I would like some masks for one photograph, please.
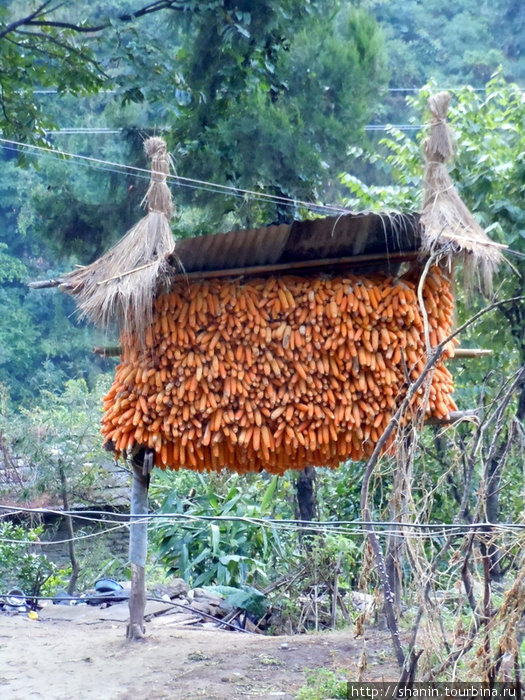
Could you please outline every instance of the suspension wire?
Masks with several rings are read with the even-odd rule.
[[[73,164],[105,172],[109,172],[148,181],[150,180],[150,170],[147,174],[141,173],[127,173],[120,169],[90,163],[80,160],[78,161],[69,161]],[[200,186],[184,182],[176,182],[175,186],[197,191],[205,191],[214,194],[223,194],[212,187]],[[246,196],[238,192],[231,192],[226,195],[245,200],[259,201],[259,198]],[[44,153],[39,156],[45,159],[62,160],[60,156],[54,155],[54,150],[50,153]],[[4,150],[19,152],[18,148],[14,146],[9,146],[0,143],[0,147]],[[282,203],[281,206],[297,209],[294,203]],[[312,205],[311,211],[321,210],[324,205]]]
[[[225,522],[240,522],[260,527],[290,531],[302,531],[322,533],[330,532],[346,535],[365,535],[372,528],[383,528],[377,532],[382,536],[399,535],[401,530],[409,530],[402,535],[412,539],[420,539],[463,535],[477,531],[484,534],[495,533],[515,533],[525,529],[525,523],[495,523],[485,522],[458,524],[448,523],[412,523],[392,521],[367,521],[359,520],[347,521],[343,520],[333,521],[308,521],[292,519],[279,519],[238,516],[217,516],[195,515],[184,513],[151,513],[138,518],[127,513],[118,513],[100,510],[89,510],[81,512],[47,509],[15,508],[0,504],[0,509],[5,511],[0,518],[25,513],[58,515],[63,516],[67,515],[78,520],[99,524],[104,523],[117,525],[103,531],[62,540],[46,542],[45,544],[62,544],[79,539],[106,534],[116,529],[129,527],[130,523],[147,523],[156,527],[161,527],[158,521],[166,520],[183,521],[191,525],[202,523]],[[0,537],[0,541],[19,544],[35,544],[35,540],[17,540]],[[112,516],[107,519],[93,516]]]
[[[352,212],[347,209],[333,205],[327,205],[276,195],[235,187],[198,179],[185,177],[170,173],[165,177],[176,182],[208,187],[222,193],[244,195],[261,200],[284,204],[288,203],[296,207],[301,206],[311,209],[322,210],[336,214],[346,214]],[[150,177],[153,172],[149,169],[105,160],[52,148],[24,143],[10,139],[0,138],[0,143],[36,152],[50,153],[62,157],[81,160],[90,163],[118,168],[123,171],[143,173]]]
[[[213,194],[223,194],[227,196],[233,196],[244,200],[261,201],[273,201],[283,206],[295,209],[299,206],[303,206],[314,212],[320,213],[324,212],[337,213],[341,215],[355,213],[351,209],[292,199],[255,191],[242,189],[211,182],[170,174],[166,177],[175,180],[178,187],[184,187],[192,190],[209,192]],[[148,169],[122,164],[58,150],[14,141],[0,138],[0,147],[7,150],[18,152],[20,147],[43,152],[41,157],[61,160],[62,156],[72,158],[75,164],[93,168],[93,169],[108,172],[149,180],[152,172]],[[503,246],[506,253],[525,259],[525,253]],[[487,245],[499,245],[494,242]],[[126,170],[132,171],[127,173]]]
[[[405,532],[401,524],[397,524],[398,528],[389,530],[376,530],[376,536],[381,537],[402,537],[408,540],[440,540],[448,538],[463,537],[469,534],[470,530],[463,530],[460,525],[455,528],[445,528],[439,531],[425,533],[421,532]],[[118,529],[129,529],[129,524],[125,523],[118,526],[99,530],[91,533],[58,540],[35,540],[0,537],[0,543],[24,546],[30,546],[47,548],[52,546],[68,544],[73,542],[105,536]],[[309,526],[278,526],[267,523],[267,527],[272,530],[279,530],[283,532],[297,532],[323,535],[330,534],[336,534],[345,537],[366,537],[370,532],[372,523],[366,528],[352,530],[343,528],[333,528]],[[518,535],[514,528],[507,528],[491,525],[493,530],[488,531],[486,526],[477,533],[481,536],[486,537],[507,534]],[[256,524],[246,518],[245,523],[261,527],[260,523]],[[136,519],[134,523],[141,524],[147,519]],[[195,517],[196,522],[203,519]],[[374,523],[374,527],[379,523]]]
[[[47,136],[90,135],[111,135],[120,134],[126,131],[122,128],[100,127],[64,127],[59,129],[47,130],[43,133]],[[428,127],[428,125],[422,124],[399,124],[391,123],[377,124],[368,124],[363,127],[363,131],[381,131],[393,128],[403,131],[410,131]],[[156,127],[156,131],[167,131],[169,127]]]
[[[456,87],[449,87],[435,88],[441,90],[445,90],[451,92],[461,91],[467,87],[471,90],[477,92],[484,92],[488,89],[484,87],[475,88],[470,86],[461,85]],[[391,87],[385,88],[389,92],[419,92],[426,86],[421,86],[419,87]],[[53,89],[34,89],[32,94],[59,94],[59,90],[55,88]],[[117,94],[117,90],[103,90],[96,94]]]

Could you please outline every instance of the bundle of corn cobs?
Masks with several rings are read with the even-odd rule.
[[[417,271],[396,280],[381,274],[370,276],[275,276],[262,279],[180,280],[156,299],[153,321],[144,338],[122,337],[123,357],[106,400],[102,432],[118,453],[139,446],[155,449],[155,464],[161,468],[220,469],[227,467],[240,472],[265,470],[276,473],[308,466],[336,466],[344,459],[358,460],[370,455],[411,380],[420,375],[426,359],[423,319],[417,300]],[[448,337],[452,326],[454,302],[448,277],[436,266],[427,275],[423,293],[432,346]],[[454,386],[449,372],[439,361],[426,394],[422,387],[413,407],[414,411],[425,394],[429,400],[424,409],[429,417],[446,418],[456,407],[450,395]],[[453,355],[453,344],[448,345],[444,357]]]

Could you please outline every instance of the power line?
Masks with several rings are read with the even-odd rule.
[[[200,191],[205,191],[217,194],[222,194],[248,200],[273,202],[283,206],[296,209],[300,206],[315,212],[322,212],[342,215],[354,213],[351,209],[331,205],[327,205],[260,192],[172,174],[162,175],[175,181],[178,186]],[[17,152],[19,148],[36,151],[47,157],[58,159],[62,157],[71,158],[78,163],[101,170],[147,179],[151,177],[152,170],[114,162],[46,147],[0,138],[0,146],[6,150],[13,150]],[[525,254],[510,248],[506,247],[505,252],[520,257],[525,257]],[[420,128],[424,125],[414,125],[414,128]],[[392,125],[382,125],[386,128]]]
[[[99,127],[65,127],[54,130],[46,130],[44,135],[49,136],[84,135],[85,134],[94,135],[109,135],[120,134],[124,132],[125,128]],[[427,125],[399,124],[368,124],[363,127],[364,131],[383,131],[391,128],[395,128],[401,131],[410,131],[419,130]],[[169,127],[155,127],[155,131],[168,131]]]
[[[45,130],[45,136],[75,135],[77,134],[100,135],[109,135],[122,133],[125,130],[121,128],[101,127],[66,127],[53,130]]]
[[[184,185],[199,188],[205,187],[213,191],[264,201],[296,207],[301,206],[311,210],[324,211],[336,214],[343,214],[352,213],[348,209],[336,206],[320,204],[312,202],[240,188],[198,179],[185,177],[174,174],[163,175],[164,177]],[[28,144],[10,139],[0,138],[0,143],[36,152],[51,154],[55,157],[64,157],[110,167],[118,168],[119,172],[144,173],[149,177],[152,171],[148,169],[119,163],[47,147]]]
[[[1,517],[23,513],[59,515],[98,524],[103,523],[117,525],[90,535],[80,535],[76,537],[57,541],[39,542],[32,540],[17,540],[0,537],[0,541],[16,544],[63,544],[79,539],[96,536],[102,536],[116,529],[144,522],[153,525],[155,521],[181,521],[189,524],[231,522],[243,523],[255,526],[281,530],[323,533],[335,533],[349,536],[366,535],[372,527],[381,536],[395,535],[415,539],[428,539],[439,537],[459,536],[477,532],[481,534],[509,533],[516,534],[525,529],[525,523],[494,523],[484,522],[459,524],[449,523],[417,523],[390,521],[339,520],[335,521],[308,521],[293,519],[277,519],[227,515],[223,516],[211,515],[194,515],[186,513],[151,513],[140,516],[101,510],[90,510],[81,512],[36,508],[15,508],[0,504],[0,509],[6,511]],[[108,515],[113,517],[107,518],[93,517]]]
[[[467,84],[463,84],[455,87],[436,87],[437,90],[445,90],[449,92],[457,92],[467,88],[475,92],[486,92],[488,87],[473,87]],[[386,88],[386,91],[391,92],[421,92],[426,86],[421,86],[419,87],[390,87]],[[59,90],[55,88],[56,89],[34,89],[32,94],[55,95],[59,94]],[[101,90],[101,91],[89,97],[94,97],[101,94],[112,95],[117,94],[117,90]]]
[[[439,91],[456,92],[463,90],[467,88],[472,91],[477,92],[486,92],[488,87],[483,87],[475,88],[471,86],[466,84],[455,87],[447,87],[435,88]],[[419,87],[391,87],[387,88],[388,92],[419,92],[423,90],[425,86]]]

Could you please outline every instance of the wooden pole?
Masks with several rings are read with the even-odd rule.
[[[144,613],[146,602],[145,568],[147,553],[147,521],[145,517],[148,511],[149,461],[150,454],[146,454],[146,450],[142,449],[132,460],[133,471],[132,476],[131,507],[129,552],[131,567],[131,590],[129,602],[129,619],[126,634],[127,638],[131,640],[141,639],[145,636]]]
[[[28,287],[32,289],[39,289],[50,288],[59,286],[63,282],[62,278],[51,279],[38,281],[33,281],[28,283]]]
[[[474,359],[479,357],[490,356],[494,352],[490,349],[466,348],[455,348],[453,357],[450,358],[446,361],[451,361],[455,359]],[[121,346],[114,345],[116,346],[93,346],[93,353],[99,355],[106,357],[115,356],[119,356],[122,354],[122,350]]]
[[[449,360],[469,358],[474,358],[492,355],[492,349],[463,348],[455,348],[453,356]]]
[[[121,346],[93,346],[93,353],[99,355],[103,357],[120,356],[122,354],[122,350]]]

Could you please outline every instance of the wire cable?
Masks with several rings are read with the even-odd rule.
[[[284,206],[296,209],[299,205],[305,207],[314,212],[328,212],[341,215],[355,213],[351,209],[293,199],[219,184],[169,173],[168,178],[176,181],[177,185],[186,188],[245,199],[257,201],[272,201]],[[152,170],[113,162],[45,147],[0,138],[0,147],[18,152],[20,147],[41,152],[44,157],[59,159],[63,157],[77,159],[76,163],[100,170],[150,180]],[[506,247],[504,252],[525,259],[525,253]],[[486,244],[498,246],[499,244],[491,242]]]
[[[229,194],[238,194],[265,201],[283,204],[290,204],[296,207],[301,206],[310,209],[322,210],[336,214],[343,214],[352,213],[348,209],[336,206],[322,204],[276,195],[235,187],[198,179],[185,177],[174,174],[162,175],[176,182],[212,188],[216,191]],[[66,158],[76,159],[91,163],[117,168],[124,172],[130,172],[143,173],[150,177],[153,171],[147,169],[97,158],[32,144],[28,144],[10,139],[0,138],[0,143],[40,153],[49,153]]]
[[[415,523],[391,521],[365,521],[361,520],[345,521],[309,521],[290,519],[277,519],[227,515],[223,516],[194,515],[185,513],[151,513],[141,516],[97,510],[85,511],[81,514],[75,511],[64,511],[49,509],[14,508],[0,504],[0,509],[8,511],[0,517],[17,513],[47,514],[63,516],[67,515],[76,519],[98,524],[104,523],[116,526],[98,532],[57,541],[40,542],[33,540],[17,540],[0,537],[0,541],[15,544],[27,544],[38,545],[63,544],[80,539],[97,536],[102,536],[113,530],[141,523],[161,527],[158,521],[168,520],[185,522],[189,526],[201,523],[240,522],[255,526],[292,532],[308,532],[324,534],[328,532],[350,536],[366,535],[372,528],[381,536],[401,535],[410,539],[432,539],[438,537],[462,536],[477,531],[481,534],[508,533],[515,534],[525,530],[525,523],[493,523],[485,522],[458,524],[450,523]],[[96,517],[109,515],[117,519]]]

